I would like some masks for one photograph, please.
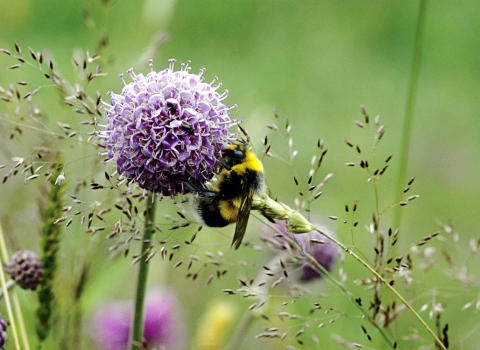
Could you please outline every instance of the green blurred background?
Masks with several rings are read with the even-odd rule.
[[[284,142],[263,125],[274,121],[273,110],[279,111],[281,129],[287,118],[292,126],[293,146],[299,153],[292,167],[273,159],[264,160],[270,191],[283,202],[293,205],[297,192],[292,178],[294,174],[305,185],[318,138],[323,138],[329,150],[321,174],[334,173],[333,177],[324,188],[324,194],[312,208],[321,219],[331,215],[344,217],[344,204],[359,203],[356,245],[368,255],[372,253],[372,242],[363,227],[370,222],[374,206],[373,190],[363,170],[344,166],[346,162],[359,161],[356,153],[345,145],[344,139],[360,144],[367,153],[371,151],[370,138],[352,122],[362,118],[360,106],[364,105],[372,118],[379,114],[387,132],[375,152],[380,162],[392,153],[391,165],[379,183],[380,207],[387,207],[394,201],[399,165],[401,137],[413,51],[419,1],[213,1],[118,1],[106,6],[99,1],[58,1],[0,0],[0,46],[14,52],[14,43],[53,55],[56,67],[71,80],[75,78],[71,56],[78,50],[96,52],[100,39],[108,37],[108,44],[102,51],[102,66],[109,75],[93,83],[92,89],[119,91],[123,84],[117,75],[133,66],[136,73],[148,72],[148,58],[154,58],[155,69],[164,69],[171,57],[180,63],[191,59],[192,73],[206,66],[206,81],[217,75],[230,94],[226,104],[238,104],[231,116],[242,119],[258,152],[262,149],[261,139],[268,134],[274,152],[286,155]],[[437,252],[447,248],[460,266],[467,261],[468,240],[478,238],[480,147],[480,45],[480,3],[473,1],[434,0],[427,7],[423,50],[406,175],[417,177],[411,192],[421,197],[403,209],[399,253],[437,229],[436,220],[452,221],[463,245],[458,249],[436,242]],[[422,289],[440,285],[437,298],[447,291],[463,295],[447,302],[444,322],[449,322],[453,348],[470,348],[480,340],[474,332],[479,316],[471,310],[459,311],[462,305],[477,298],[477,290],[457,289],[459,284],[445,278],[443,261],[432,276],[417,275]],[[27,215],[33,219],[22,228],[11,229],[16,234],[22,233],[22,238],[11,238],[12,244],[21,246],[29,241],[27,231],[35,232],[39,225],[36,197],[43,195],[31,185],[24,186],[18,181],[2,188],[0,217],[6,233]],[[191,301],[193,291],[184,290],[192,281],[178,281],[169,274],[171,267],[157,259],[159,273],[151,278],[157,282],[167,282],[177,287],[189,315],[189,327],[192,334],[209,301],[224,298],[220,283],[203,288],[196,304]],[[108,269],[109,283],[91,284],[88,310],[109,294],[115,297],[129,297],[130,286],[121,291],[114,287],[126,282],[120,273],[112,274]],[[5,87],[19,79],[45,84],[35,69],[8,70],[15,60],[3,53],[0,57],[0,85]],[[324,348],[340,346],[329,337],[335,332],[354,342],[365,340],[359,326],[351,327],[341,319],[333,330],[323,329],[316,334]],[[55,94],[45,93],[43,105],[49,105],[47,120],[53,125],[57,120],[74,124]],[[7,141],[8,133],[3,131],[1,162],[8,162],[22,146]],[[89,246],[88,237],[74,237],[68,235],[73,251]],[[351,236],[344,224],[332,225],[342,241],[351,245]],[[278,343],[250,340],[244,348],[277,347]],[[348,273],[364,275],[364,271],[347,257],[345,267]],[[425,292],[423,301],[410,291],[417,308],[431,300],[432,293]],[[478,286],[479,271],[468,267],[466,274],[472,274],[473,285]],[[11,106],[0,100],[0,114],[13,113]],[[169,37],[157,50],[153,43],[159,34]],[[339,292],[330,286],[312,285],[312,289],[328,290],[332,295]],[[129,261],[121,261],[115,270],[131,269]],[[95,272],[93,280],[102,280],[107,273]],[[240,252],[228,253],[231,259],[243,259]],[[249,257],[262,263],[262,258],[249,252]],[[341,309],[345,300],[331,301]],[[245,274],[240,269],[230,283]],[[384,223],[388,227],[391,213],[387,212]],[[407,333],[407,321],[398,333]],[[259,229],[259,223],[249,225]]]

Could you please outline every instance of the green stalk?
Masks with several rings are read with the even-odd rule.
[[[416,101],[420,67],[423,45],[423,39],[426,19],[427,0],[421,0],[417,20],[416,33],[415,37],[414,48],[409,80],[403,125],[403,129],[400,147],[401,152],[400,154],[399,169],[396,188],[395,189],[395,197],[402,193],[406,183],[406,174],[409,152],[409,146],[411,138],[411,133],[413,122],[413,117]],[[400,225],[403,211],[399,210],[394,211],[393,227],[398,228]]]
[[[131,350],[139,350],[143,349],[142,345],[143,335],[144,302],[147,282],[149,265],[146,260],[147,256],[147,253],[151,246],[151,238],[155,230],[154,225],[154,218],[156,202],[153,195],[150,192],[146,200],[146,212],[144,228],[144,236],[141,249],[136,293],[134,311],[134,316],[131,337]]]
[[[18,319],[19,327],[23,345],[23,349],[26,350],[30,350],[30,346],[28,342],[28,337],[22,312],[18,295],[15,290],[13,290],[12,295],[13,302],[14,306]]]
[[[230,342],[225,346],[225,350],[234,350],[239,349],[241,345],[245,338],[246,333],[252,324],[254,319],[254,315],[252,311],[247,310],[235,331]]]
[[[5,304],[6,307],[14,342],[16,350],[21,350],[20,346],[18,334],[16,328],[16,322],[12,308],[9,296],[7,282],[5,276],[4,271],[2,267],[0,267],[0,286],[4,292]],[[0,242],[1,244],[0,249],[2,257],[2,263],[5,264],[8,262],[8,256],[4,239],[3,238],[3,232],[0,225],[0,238],[1,236]]]

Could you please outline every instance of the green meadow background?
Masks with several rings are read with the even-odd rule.
[[[123,84],[118,75],[133,66],[136,73],[148,73],[148,59],[153,57],[155,70],[167,68],[169,58],[177,58],[177,64],[191,60],[192,74],[205,66],[207,82],[217,76],[230,95],[225,104],[238,104],[231,117],[241,119],[258,153],[263,150],[262,140],[267,134],[274,153],[287,156],[286,140],[264,126],[275,121],[282,132],[287,119],[292,127],[293,148],[299,152],[292,166],[272,158],[264,158],[267,181],[273,196],[292,206],[298,193],[293,176],[305,187],[318,138],[324,139],[328,152],[319,177],[334,173],[312,208],[312,217],[329,225],[341,241],[350,246],[353,240],[348,226],[327,216],[345,217],[344,207],[358,201],[355,247],[371,260],[373,256],[373,239],[364,227],[370,224],[375,205],[374,190],[364,169],[344,166],[348,162],[358,162],[358,155],[344,143],[346,139],[361,146],[370,161],[374,152],[379,165],[391,154],[390,166],[378,183],[379,207],[387,208],[398,199],[396,192],[404,119],[420,2],[375,0],[265,1],[172,1],[115,1],[107,6],[102,1],[0,0],[0,46],[13,52],[16,41],[28,57],[28,47],[54,57],[55,67],[70,80],[77,79],[71,56],[81,51],[97,52],[99,40],[107,39],[100,63],[108,75],[93,82],[89,91],[99,90],[108,102],[107,91],[121,91]],[[437,238],[429,247],[435,247],[437,262],[430,272],[413,275],[417,283],[404,294],[417,310],[427,303],[443,303],[442,323],[448,322],[452,349],[470,349],[480,342],[478,309],[461,310],[467,302],[477,303],[479,286],[478,258],[471,256],[469,242],[479,240],[480,156],[480,2],[464,0],[434,0],[427,5],[418,84],[405,172],[407,178],[416,177],[410,193],[421,196],[402,209],[402,219],[397,254],[405,253],[423,237],[439,229],[437,222],[451,222],[458,235],[458,246]],[[238,287],[238,278],[253,278],[270,257],[251,249],[229,250],[232,227],[221,230],[203,229],[200,234],[201,249],[224,252],[227,261],[248,260],[247,269],[231,263],[232,272],[206,286],[207,268],[195,282],[185,278],[185,266],[172,270],[175,259],[166,263],[158,256],[151,261],[150,285],[169,285],[179,296],[188,326],[189,346],[194,347],[194,335],[205,312],[214,301],[225,300],[237,308],[236,321],[251,303],[238,296],[226,296],[221,289]],[[108,254],[105,230],[90,238],[77,223],[64,231],[58,293],[68,300],[79,261],[90,261],[90,272],[81,304],[86,325],[92,312],[107,298],[132,298],[135,272],[130,259]],[[0,187],[0,219],[10,252],[23,247],[38,251],[38,232],[41,226],[40,209],[45,193],[35,181],[24,184],[20,175]],[[348,315],[318,330],[314,324],[309,334],[317,337],[321,345],[314,345],[306,335],[305,348],[341,348],[332,335],[373,348],[383,348],[382,339],[367,322],[361,323],[357,310],[328,281],[307,285],[312,292],[329,294],[326,304]],[[27,128],[24,137],[9,139],[14,106],[0,100],[0,164],[12,164],[11,157],[28,156],[44,137]],[[64,151],[68,160],[67,179],[71,184],[102,179],[103,168],[94,173],[86,168],[97,150],[71,142]],[[54,89],[44,88],[36,97],[44,112],[45,124],[54,128],[57,121],[77,125],[83,117],[66,108]],[[8,70],[16,59],[0,54],[0,85],[5,88],[19,80],[47,84],[40,72],[30,67]],[[292,337],[284,341],[253,339],[269,322],[260,318],[246,335],[241,349],[301,347]],[[372,120],[378,115],[387,132],[373,151],[371,137],[353,122],[363,119],[360,107],[364,105]],[[429,336],[405,310],[394,329],[401,349],[419,348],[403,338],[414,328],[428,341]],[[341,266],[349,276],[347,289],[367,300],[369,293],[352,282],[357,278],[367,278],[367,271],[347,255]],[[32,294],[19,292],[34,345],[33,314],[36,301]],[[247,238],[257,243],[262,228],[261,221],[251,218]],[[382,220],[384,232],[392,223],[394,210],[387,210]],[[292,306],[290,312],[305,315],[311,306]],[[81,348],[92,348],[85,325]],[[177,209],[162,203],[158,218]],[[365,324],[375,342],[368,342],[359,324]],[[447,251],[458,269],[448,265],[441,252]],[[428,309],[421,314],[433,328],[436,320],[429,318]],[[179,243],[190,237],[193,231],[178,234]],[[69,301],[59,301],[60,310],[69,310]],[[225,332],[233,334],[235,323]],[[99,198],[113,196],[105,191]],[[114,167],[110,163],[106,170],[111,173]],[[275,120],[274,109],[281,119]],[[156,46],[159,37],[164,43]]]

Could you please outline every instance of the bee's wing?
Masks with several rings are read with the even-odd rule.
[[[242,200],[240,205],[236,223],[235,234],[232,242],[232,246],[234,245],[236,250],[238,249],[244,237],[249,217],[252,205],[254,192],[255,192],[253,187],[248,185],[244,183],[243,186],[244,187]]]

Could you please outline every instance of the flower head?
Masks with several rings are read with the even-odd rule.
[[[338,249],[336,245],[319,232],[314,231],[306,233],[297,234],[293,234],[287,231],[285,223],[282,221],[276,225],[281,234],[273,234],[273,232],[269,232],[269,235],[262,237],[262,240],[276,250],[291,252],[297,264],[301,271],[298,277],[303,281],[309,281],[322,277],[323,273],[311,260],[308,255],[312,256],[314,260],[326,270],[331,272],[338,255]],[[290,243],[289,240],[296,242],[301,249],[297,249],[295,244]]]
[[[6,271],[19,286],[24,289],[36,290],[42,279],[43,275],[43,265],[35,252],[23,249],[14,253],[6,266]]]
[[[172,293],[164,289],[158,288],[149,291],[146,296],[145,307],[144,330],[143,334],[147,343],[151,348],[165,346],[169,349],[179,349],[184,348],[183,331],[183,323],[177,299]],[[132,303],[128,301],[111,301],[101,306],[94,315],[94,319],[92,333],[98,344],[100,349],[111,350],[124,350],[128,348],[129,337],[132,319]]]
[[[7,328],[7,324],[2,315],[0,313],[0,349],[3,349],[3,347],[7,341],[7,331],[6,333]]]
[[[233,136],[228,129],[234,123],[228,115],[231,108],[220,102],[227,97],[228,91],[220,95],[216,91],[222,84],[204,83],[202,76],[204,69],[198,74],[190,74],[189,62],[178,71],[174,72],[174,60],[170,60],[170,67],[159,72],[154,72],[152,61],[150,61],[151,72],[146,75],[133,73],[132,68],[128,72],[133,81],[125,85],[120,94],[108,93],[111,97],[111,106],[107,108],[107,122],[106,129],[98,134],[105,139],[108,160],[115,160],[119,177],[117,183],[125,179],[130,183],[136,182],[140,188],[165,195],[171,195],[188,192],[188,188],[183,185],[187,181],[198,187],[212,178],[223,148],[228,144],[228,139]]]

